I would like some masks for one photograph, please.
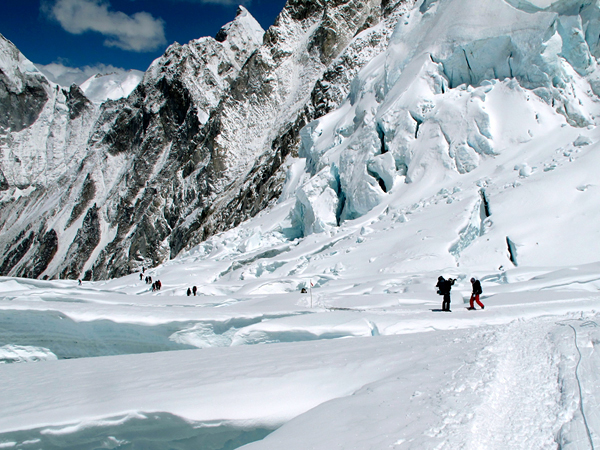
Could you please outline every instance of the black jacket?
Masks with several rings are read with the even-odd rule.
[[[438,289],[438,294],[440,295],[449,294],[451,290],[452,285],[454,284],[455,280],[450,278],[447,280],[442,277],[440,277],[436,286]]]
[[[473,294],[478,295],[482,294],[482,288],[479,280],[475,280],[472,284],[473,292]]]

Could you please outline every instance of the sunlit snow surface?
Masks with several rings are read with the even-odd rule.
[[[89,78],[80,86],[86,97],[94,103],[101,103],[107,100],[115,100],[126,97],[135,89],[143,77],[143,72],[132,70],[122,73],[98,74]]]
[[[600,204],[597,170],[600,165],[596,63],[597,42],[575,42],[595,23],[587,1],[422,1],[398,27],[389,49],[362,70],[341,108],[308,125],[302,132],[301,158],[288,161],[288,180],[279,203],[251,220],[144,274],[162,282],[162,291],[152,293],[139,274],[104,282],[46,281],[0,278],[0,434],[0,448],[87,449],[105,448],[150,449],[278,449],[600,449],[600,358],[594,348],[600,341]],[[455,277],[451,313],[439,312],[441,301],[434,286],[439,275]],[[471,276],[482,280],[484,310],[467,311]],[[479,58],[461,60],[470,51],[492,65],[475,65]],[[567,15],[576,3],[582,7],[578,21]],[[185,295],[193,285],[199,295]]]
[[[213,238],[184,257],[145,273],[163,282],[163,289],[153,294],[137,274],[106,282],[42,281],[0,278],[0,351],[5,364],[0,369],[0,448],[124,448],[231,449],[252,442],[247,449],[309,448],[520,448],[589,448],[590,439],[599,446],[598,355],[594,350],[599,340],[600,263],[560,267],[521,267],[477,272],[474,268],[451,268],[416,272],[393,270],[402,250],[391,251],[406,238],[394,214],[378,211],[344,225],[334,232],[291,241],[280,231],[288,203],[235,230]],[[433,288],[439,273],[459,278],[453,292],[452,313],[437,312],[441,303]],[[485,310],[466,311],[471,274],[483,280]],[[200,295],[187,297],[185,290],[196,284]],[[312,285],[307,294],[299,290]]]

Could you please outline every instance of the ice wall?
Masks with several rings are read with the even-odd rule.
[[[309,124],[302,132],[300,156],[306,159],[311,178],[298,189],[292,219],[299,236],[326,230],[346,220],[362,216],[384,200],[388,194],[408,184],[432,185],[448,176],[467,174],[477,169],[483,161],[496,158],[508,149],[531,138],[534,129],[542,123],[541,116],[550,117],[570,128],[585,128],[594,125],[594,110],[600,88],[597,64],[600,8],[597,2],[565,0],[554,1],[496,0],[424,0],[398,22],[387,51],[374,59],[359,73],[345,102],[339,109]],[[511,116],[522,117],[522,121],[515,123]]]

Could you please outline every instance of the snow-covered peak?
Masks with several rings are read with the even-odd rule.
[[[240,5],[238,8],[235,20],[222,27],[216,36],[216,40],[222,42],[229,41],[231,45],[239,45],[240,40],[243,43],[247,39],[253,40],[256,44],[261,45],[264,31],[261,26],[245,7]]]
[[[171,45],[162,56],[154,61],[145,73],[142,84],[154,87],[162,77],[168,80],[179,79],[190,93],[196,106],[199,121],[204,124],[208,119],[211,110],[216,107],[221,98],[222,93],[229,87],[250,55],[261,45],[264,31],[257,22],[245,8],[240,7],[236,19],[222,28],[216,39],[211,37],[204,37],[191,41],[187,44],[181,45],[177,42]]]
[[[252,52],[261,45],[264,31],[260,25],[244,7],[240,6],[236,18],[221,28],[216,38],[204,37],[190,41],[188,44],[182,45],[177,42],[173,43],[160,58],[156,59],[149,67],[144,78],[144,83],[149,83],[157,79],[163,74],[174,74],[173,70],[167,67],[182,62],[191,57],[196,64],[193,70],[198,71],[206,68],[218,75],[228,71],[226,65],[218,67],[224,57],[229,59],[236,65],[238,70]],[[215,56],[221,61],[215,61]],[[213,67],[215,63],[217,67]]]
[[[127,97],[139,83],[143,77],[143,72],[135,70],[131,70],[126,72],[118,72],[106,74],[97,74],[87,79],[80,87],[88,99],[95,103],[102,103],[107,100],[116,100],[120,98]]]
[[[25,77],[35,77],[47,81],[42,73],[36,68],[34,64],[30,61],[15,47],[13,43],[0,34],[0,72],[3,76],[0,79],[9,91],[17,95],[22,92],[26,84]]]

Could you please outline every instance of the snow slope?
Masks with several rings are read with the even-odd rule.
[[[143,78],[143,72],[131,70],[126,72],[120,73],[97,74],[89,78],[80,85],[81,89],[88,99],[95,103],[102,103],[107,100],[117,100],[128,96],[137,86]]]
[[[40,361],[0,366],[1,396],[0,444],[5,448],[235,448],[254,441],[248,448],[490,448],[589,448],[589,438],[598,446],[598,359],[594,351],[598,338],[599,264],[553,268],[520,268],[478,274],[483,282],[485,310],[465,310],[468,292],[467,272],[451,272],[459,281],[453,292],[453,313],[434,312],[441,304],[433,286],[438,272],[383,274],[376,270],[378,258],[387,258],[389,242],[382,233],[360,234],[364,226],[354,226],[354,239],[305,239],[286,248],[276,245],[267,214],[263,221],[223,235],[181,260],[145,272],[163,283],[163,289],[153,294],[137,274],[106,282],[39,281],[7,278],[0,279],[3,359],[14,363],[9,354],[23,348],[36,349]],[[285,265],[283,257],[304,267],[286,278],[276,272]],[[372,261],[347,256],[356,246],[368,248]],[[184,291],[194,282],[204,294],[188,297]],[[315,284],[306,295],[299,293],[298,286]],[[346,263],[332,265],[339,253]],[[361,235],[370,239],[358,244]]]

